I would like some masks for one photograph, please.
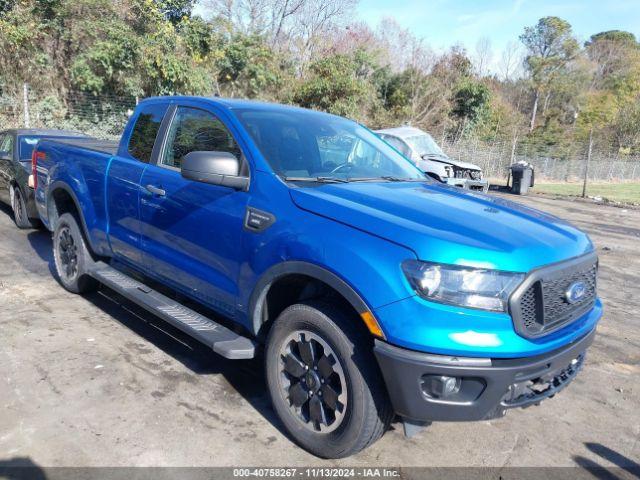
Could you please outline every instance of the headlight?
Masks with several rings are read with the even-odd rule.
[[[509,297],[514,290],[524,280],[524,274],[500,271],[431,263],[413,260],[403,261],[402,268],[411,285],[419,295],[426,299],[437,302],[493,311],[506,311]]]

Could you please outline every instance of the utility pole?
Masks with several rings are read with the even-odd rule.
[[[593,126],[590,131],[589,138],[589,143],[587,155],[584,170],[584,177],[582,193],[582,198],[586,198],[586,192],[588,176],[588,171],[590,159],[591,159],[593,142]]]
[[[30,128],[30,116],[29,112],[28,89],[28,85],[25,81],[25,83],[23,83],[23,104],[24,122],[25,128]]]
[[[510,165],[514,163],[517,143],[518,138],[517,135],[515,128],[512,142],[510,158]]]

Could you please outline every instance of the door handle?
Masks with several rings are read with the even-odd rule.
[[[161,196],[162,197],[166,195],[166,193],[164,189],[157,187],[153,185],[148,185],[144,188],[150,193],[157,196]]]

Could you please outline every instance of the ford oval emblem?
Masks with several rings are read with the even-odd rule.
[[[586,296],[587,290],[585,283],[583,281],[579,281],[571,284],[565,293],[565,297],[569,304],[573,304],[579,301]]]

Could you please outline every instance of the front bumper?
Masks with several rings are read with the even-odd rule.
[[[395,412],[407,420],[420,422],[427,421],[465,421],[489,419],[503,416],[509,408],[526,407],[554,395],[568,385],[575,377],[583,365],[586,350],[592,342],[595,335],[595,328],[589,334],[557,350],[531,357],[506,359],[502,358],[466,358],[427,354],[404,349],[376,340],[374,351],[385,381]],[[430,379],[444,377],[456,377],[458,391],[447,397],[441,396],[437,399],[429,390]]]
[[[462,178],[449,177],[444,180],[446,184],[459,187],[464,189],[480,191],[487,193],[489,186],[489,182],[486,180],[477,180]]]

